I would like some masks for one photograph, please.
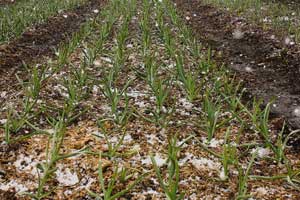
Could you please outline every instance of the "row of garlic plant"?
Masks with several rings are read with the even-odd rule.
[[[207,76],[212,76],[213,86],[210,90],[205,92],[203,96],[204,123],[206,120],[206,132],[208,136],[208,141],[212,139],[214,134],[218,128],[226,126],[231,126],[230,122],[239,122],[240,130],[237,138],[242,137],[245,126],[250,128],[254,126],[254,133],[263,141],[260,143],[240,144],[240,139],[236,141],[229,141],[231,131],[228,127],[225,137],[225,142],[223,146],[223,152],[219,154],[210,150],[207,146],[197,139],[201,147],[220,159],[223,166],[220,176],[225,180],[229,181],[229,165],[237,168],[239,173],[238,191],[236,198],[239,199],[248,197],[247,184],[249,178],[256,179],[268,179],[266,180],[282,179],[286,180],[292,187],[299,188],[299,169],[294,169],[285,155],[285,150],[289,139],[295,134],[299,132],[298,130],[292,132],[283,139],[283,132],[285,127],[279,132],[276,141],[272,140],[271,133],[269,127],[269,116],[271,103],[267,104],[264,109],[261,109],[262,101],[254,100],[252,110],[248,105],[244,105],[241,101],[244,91],[237,82],[223,67],[218,69],[214,67],[209,58],[207,63],[203,65],[211,65],[210,69],[207,66],[203,69],[209,69],[205,74]],[[271,150],[275,156],[270,158],[279,164],[278,165],[284,164],[287,170],[287,174],[281,175],[275,175],[270,177],[266,176],[255,176],[250,174],[257,152],[253,153],[246,170],[244,170],[240,161],[243,155],[237,153],[240,147],[246,147],[248,148],[260,146],[266,147]],[[198,44],[190,44],[196,42],[186,26],[178,16],[175,6],[168,0],[164,0],[163,3],[174,25],[179,28],[182,35],[183,42],[191,46],[195,46]],[[229,112],[231,116],[227,119],[221,120],[218,113],[224,109]],[[245,113],[249,116],[245,118]],[[195,55],[194,51],[190,52]]]
[[[151,117],[141,116],[146,120],[158,125],[163,128],[167,129],[174,110],[173,106],[167,105],[166,102],[171,98],[170,94],[173,84],[174,75],[171,73],[165,76],[159,74],[162,70],[167,70],[157,64],[160,63],[152,53],[157,51],[155,45],[150,45],[154,42],[150,39],[154,31],[153,27],[155,23],[160,29],[164,29],[164,31],[160,30],[159,33],[164,43],[165,52],[160,49],[160,53],[166,53],[168,57],[174,56],[175,51],[175,47],[170,31],[164,21],[164,10],[159,6],[159,2],[143,0],[143,6],[144,10],[140,24],[141,34],[142,52],[144,63],[144,72],[141,72],[143,78],[149,87],[153,96],[155,97],[155,109],[149,111],[153,114],[149,116]],[[184,193],[180,191],[179,187],[180,177],[180,172],[178,156],[182,146],[191,138],[188,138],[179,145],[177,141],[177,136],[175,135],[169,138],[167,157],[167,171],[162,171],[158,165],[155,158],[151,152],[150,156],[153,167],[160,186],[164,193],[166,198],[172,200],[184,199]],[[157,19],[156,23],[151,15],[152,11],[156,15]],[[166,180],[165,177],[169,177]]]
[[[8,5],[0,8],[0,44],[8,41],[12,38],[18,37],[29,27],[35,24],[41,23],[47,20],[47,18],[60,12],[63,10],[66,10],[74,8],[79,5],[82,5],[88,1],[86,0],[70,0],[66,1],[56,0],[48,1],[30,0],[28,1],[23,1],[17,2],[12,5]]]
[[[129,106],[129,100],[127,96],[127,89],[133,80],[125,80],[125,83],[120,89],[120,84],[117,83],[121,80],[124,80],[120,75],[124,69],[127,58],[126,43],[129,36],[129,28],[133,17],[137,12],[137,2],[134,0],[126,1],[128,0],[116,0],[111,2],[117,2],[118,12],[121,16],[121,26],[117,29],[116,38],[112,52],[113,59],[112,60],[112,67],[106,66],[104,63],[103,73],[104,75],[103,80],[97,81],[100,83],[102,92],[110,107],[110,112],[109,116],[105,116],[98,119],[97,122],[100,129],[104,136],[104,138],[98,135],[94,136],[104,139],[108,147],[108,153],[98,152],[87,152],[99,156],[98,175],[101,191],[97,192],[88,190],[88,193],[93,197],[98,199],[111,200],[118,199],[127,193],[142,181],[147,176],[148,172],[140,174],[138,171],[120,166],[116,159],[130,154],[133,152],[124,152],[120,153],[119,150],[123,143],[126,132],[126,126],[129,118],[132,112]],[[107,182],[103,173],[102,159],[103,155],[112,161],[113,171],[112,177]],[[125,184],[134,177],[135,179],[123,189],[118,191],[116,187],[118,183]],[[117,142],[115,143],[110,140],[111,134],[118,134],[119,138]],[[113,128],[107,128],[106,123],[113,123]],[[125,102],[125,108],[121,109],[122,102]]]
[[[269,1],[257,0],[238,0],[234,1],[228,0],[206,0],[203,2],[223,7],[225,7],[241,16],[245,16],[249,19],[263,26],[263,28],[268,29],[269,27],[274,28],[279,31],[284,33],[286,36],[290,35],[294,35],[295,41],[299,42],[300,37],[299,18],[300,17],[299,12],[299,8],[291,4],[287,6],[287,2],[273,1],[267,2]]]
[[[11,109],[9,112],[7,121],[5,125],[5,139],[7,143],[13,143],[28,138],[35,134],[46,134],[49,138],[46,154],[46,161],[38,165],[39,178],[37,191],[34,193],[25,193],[34,199],[43,199],[50,195],[52,191],[45,190],[48,181],[56,170],[56,163],[61,160],[78,154],[83,152],[83,150],[69,154],[61,154],[60,150],[63,144],[64,136],[68,125],[69,125],[84,112],[77,111],[77,105],[86,98],[89,92],[90,82],[90,78],[86,70],[87,65],[91,63],[91,58],[89,54],[85,54],[80,64],[80,68],[71,69],[70,75],[63,80],[64,84],[68,92],[67,96],[64,98],[62,108],[52,108],[46,105],[40,106],[36,104],[39,100],[40,92],[44,83],[54,75],[71,64],[69,59],[71,55],[83,41],[93,33],[97,29],[101,27],[102,19],[106,19],[106,23],[101,29],[99,37],[93,48],[88,48],[95,55],[101,52],[102,46],[105,41],[108,37],[117,14],[118,1],[113,1],[108,7],[110,12],[106,12],[95,19],[84,24],[79,32],[75,33],[67,44],[63,44],[57,51],[57,59],[54,61],[41,66],[36,66],[31,69],[28,69],[31,74],[30,82],[25,82],[19,79],[25,95],[24,108],[21,112]],[[48,117],[47,120],[53,128],[53,133],[44,130],[39,128],[30,121],[40,114],[37,110],[45,111],[46,107],[46,112],[50,110],[58,113],[56,117]],[[34,133],[11,139],[11,133],[16,133],[26,126],[30,127]],[[115,15],[110,15],[115,12]],[[21,115],[17,113],[23,113]]]
[[[99,21],[101,17],[99,16],[95,19],[87,22],[82,25],[79,31],[73,34],[67,43],[63,43],[56,51],[56,57],[54,61],[50,60],[49,62],[42,64],[38,64],[32,67],[24,65],[27,71],[29,76],[28,81],[24,81],[17,76],[19,83],[22,87],[22,93],[24,93],[24,97],[22,105],[22,110],[19,112],[16,110],[7,102],[9,111],[8,112],[7,120],[5,124],[5,139],[6,143],[17,142],[25,137],[16,138],[11,139],[11,135],[16,133],[26,126],[30,127],[37,131],[37,133],[44,133],[32,124],[30,120],[38,116],[39,112],[36,111],[37,103],[40,99],[40,92],[42,88],[46,81],[62,70],[69,63],[71,54],[75,51],[85,38],[92,34],[93,31],[99,28]],[[29,135],[24,138],[31,136]]]
[[[88,97],[90,90],[92,84],[90,74],[88,74],[87,67],[90,63],[91,59],[86,53],[84,48],[79,68],[73,67],[70,58],[71,54],[95,31],[101,28],[99,36],[94,44],[97,44],[89,50],[94,52],[93,56],[97,56],[97,54],[101,52],[102,46],[106,39],[108,39],[109,32],[111,31],[116,15],[112,16],[111,13],[116,13],[116,2],[109,4],[106,8],[111,12],[103,12],[93,20],[84,24],[79,32],[74,34],[68,43],[61,46],[58,51],[56,62],[51,63],[51,69],[48,73],[50,78],[68,66],[71,68],[68,76],[63,78],[63,84],[67,91],[67,95],[63,98],[62,108],[54,108],[54,111],[58,112],[57,117],[48,117],[47,120],[53,128],[53,133],[48,133],[49,141],[46,150],[46,157],[45,162],[41,163],[37,166],[38,174],[39,172],[38,187],[34,193],[24,193],[34,199],[39,199],[37,200],[48,198],[55,189],[47,188],[47,184],[51,179],[56,170],[57,163],[62,160],[85,152],[86,148],[70,153],[61,154],[61,149],[63,146],[66,130],[71,123],[88,109],[83,109],[83,111],[78,110],[78,105]],[[106,21],[106,24],[102,26],[102,20]],[[52,111],[53,108],[47,108]]]

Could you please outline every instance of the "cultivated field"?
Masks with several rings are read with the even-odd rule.
[[[0,200],[21,199],[101,199],[105,200],[124,199],[166,199],[170,200],[227,199],[300,199],[300,47],[300,4],[292,1],[237,0],[233,1],[205,0],[48,0],[0,0]]]

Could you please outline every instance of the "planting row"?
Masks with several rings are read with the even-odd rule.
[[[216,65],[211,58],[212,51],[203,47],[178,15],[173,3],[167,0],[139,1],[111,0],[96,19],[86,23],[79,32],[74,34],[68,43],[60,47],[54,60],[34,66],[28,67],[28,73],[24,81],[19,77],[19,88],[15,88],[15,93],[8,96],[5,104],[1,109],[3,140],[7,154],[1,153],[5,160],[11,159],[4,164],[4,181],[0,185],[0,189],[7,191],[13,188],[20,195],[26,195],[34,199],[59,198],[93,198],[110,200],[122,197],[129,199],[164,198],[174,200],[188,198],[192,199],[223,198],[245,199],[253,197],[270,199],[287,195],[297,199],[299,183],[299,161],[287,145],[289,138],[298,132],[293,132],[284,138],[284,127],[279,129],[269,123],[270,103],[265,109],[261,109],[261,101],[256,100],[246,105],[241,100],[245,91],[225,67]],[[9,149],[17,144],[22,144],[9,154]],[[271,180],[277,180],[276,184],[269,186]]]

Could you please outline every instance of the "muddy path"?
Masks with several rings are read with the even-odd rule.
[[[286,45],[281,39],[276,39],[269,33],[263,32],[261,28],[254,25],[249,24],[243,20],[209,5],[205,5],[198,0],[174,0],[180,13],[199,39],[210,46],[221,54],[220,62],[224,62],[237,73],[239,78],[245,82],[245,85],[253,95],[264,99],[266,102],[275,99],[271,110],[273,114],[285,118],[292,129],[300,128],[300,49],[292,45]]]

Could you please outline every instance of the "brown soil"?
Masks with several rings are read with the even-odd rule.
[[[181,87],[175,85],[170,87],[170,96],[166,105],[166,109],[174,109],[174,114],[170,114],[170,126],[162,128],[155,124],[147,121],[138,115],[130,118],[125,128],[126,134],[123,145],[118,149],[118,153],[127,155],[116,156],[117,165],[127,168],[135,172],[134,179],[145,171],[153,171],[147,178],[139,184],[131,191],[120,199],[164,199],[163,194],[149,160],[150,152],[162,159],[166,158],[169,139],[178,134],[178,145],[192,134],[201,142],[206,134],[198,125],[202,123],[199,114],[202,105],[198,103],[185,105],[186,101],[185,94]],[[198,142],[190,140],[182,148],[178,155],[180,164],[180,177],[179,190],[185,193],[187,199],[234,199],[238,186],[238,172],[233,168],[229,181],[223,182],[218,179],[221,163],[215,158],[201,148]],[[92,93],[82,100],[78,109],[89,108],[88,112],[67,128],[61,150],[62,153],[67,154],[88,147],[93,152],[108,152],[107,141],[101,137],[102,130],[98,127],[97,119],[106,119],[111,117],[110,102],[104,95],[99,83],[95,81]],[[19,144],[13,145],[6,145],[0,141],[4,145],[0,145],[0,174],[2,169],[5,175],[3,179],[7,183],[14,180],[28,188],[28,192],[35,192],[38,178],[35,168],[37,163],[45,162],[45,151],[49,138],[44,135],[36,135]],[[142,17],[142,13],[139,9],[135,18],[131,21],[125,53],[126,61],[120,72],[117,88],[122,88],[128,78],[133,80],[126,92],[129,98],[130,107],[136,108],[141,116],[151,117],[149,110],[155,110],[155,100],[144,78],[136,76],[144,62],[142,55],[141,32],[139,28],[139,23]],[[98,193],[100,191],[99,182],[97,177],[99,156],[85,153],[68,159],[60,160],[57,166],[58,171],[63,172],[60,168],[69,169],[78,177],[78,182],[73,185],[62,185],[58,180],[55,173],[47,183],[45,190],[55,189],[47,199],[92,199],[87,193],[87,189]],[[82,51],[84,47],[80,46],[70,57],[70,63],[54,76],[49,78],[40,93],[41,104],[37,105],[37,109],[43,104],[61,108],[65,102],[62,90],[57,86],[63,86],[65,77],[81,65]],[[282,180],[271,182],[250,180],[248,184],[249,193],[258,199],[281,199],[285,198],[294,199],[300,199],[298,191],[290,187]],[[103,52],[97,59],[94,65],[88,68],[88,72],[94,80],[103,80],[112,66],[116,44],[115,42],[122,18],[121,16],[114,26],[113,34],[104,45]],[[156,56],[155,61],[161,66],[159,73],[163,81],[173,75],[165,68],[174,62],[168,55],[166,47],[156,31],[153,27],[151,51]],[[270,175],[284,173],[281,167],[274,164],[272,160],[263,160],[257,159],[251,171],[256,175]],[[108,133],[108,140],[115,144],[122,136],[122,132],[113,122],[108,122],[103,124]],[[224,138],[226,126],[217,131],[214,137],[219,144],[210,148],[219,153],[223,152]],[[258,135],[250,129],[245,129],[240,142],[243,144],[259,140]],[[237,149],[237,154],[244,154],[239,157],[241,166],[247,166],[250,154],[248,147],[242,147]],[[109,181],[114,170],[112,162],[103,157],[104,178]],[[0,199],[29,199],[29,197],[21,197],[12,189],[9,191],[0,193]],[[180,50],[185,46],[179,38],[178,29],[173,28],[176,45]],[[240,126],[233,121],[232,128],[232,141],[236,141]],[[287,151],[287,155],[295,167],[298,167],[298,155]],[[118,181],[114,193],[127,186],[134,181],[130,179],[126,182]],[[15,105],[21,100],[18,91],[8,97],[14,96],[18,101],[12,101],[6,97],[5,101]],[[44,117],[39,117],[33,121],[49,131],[48,127],[44,127],[46,122]],[[189,54],[185,55],[185,65],[196,62]],[[166,174],[167,165],[161,167],[164,180],[168,178]],[[124,110],[124,101],[118,109]],[[201,164],[202,159],[211,164]],[[54,111],[50,111],[44,115],[52,115]],[[271,133],[277,133],[271,125]],[[4,130],[0,128],[0,135],[4,135]],[[136,151],[135,153],[129,154],[130,151]],[[261,193],[263,189],[263,198]]]
[[[0,70],[4,72],[6,68],[21,66],[22,62],[28,63],[34,59],[53,54],[54,50],[57,46],[68,38],[75,32],[79,29],[82,23],[86,21],[89,16],[93,15],[92,9],[98,8],[102,6],[104,1],[102,0],[91,0],[90,2],[75,9],[49,18],[46,23],[37,25],[36,27],[33,27],[24,33],[23,33],[21,37],[9,43],[0,46],[0,54],[2,58],[0,62],[1,69]],[[67,16],[65,19],[64,15]]]
[[[29,64],[40,62],[43,57],[53,57],[55,52],[53,51],[58,48],[60,44],[67,41],[71,36],[74,33],[79,30],[82,24],[88,19],[96,14],[92,11],[95,9],[99,9],[105,4],[106,0],[91,0],[91,1],[72,10],[67,11],[51,17],[43,24],[39,24],[29,29],[18,38],[6,44],[0,45],[0,91],[10,91],[18,82],[15,75],[20,73],[22,63]],[[63,17],[67,15],[67,18]]]
[[[285,45],[281,39],[274,39],[270,36],[274,33],[266,33],[258,26],[249,24],[242,19],[235,16],[225,11],[221,10],[209,5],[205,5],[199,0],[174,0],[187,24],[189,24],[197,37],[202,41],[210,46],[221,55],[220,61],[226,63],[237,73],[241,80],[244,80],[246,86],[253,95],[262,98],[266,102],[276,98],[272,107],[272,112],[278,116],[283,116],[287,121],[289,126],[294,129],[300,127],[300,117],[296,115],[294,111],[300,104],[300,51],[298,47]],[[233,37],[234,30],[241,29],[243,36],[240,40]]]
[[[92,17],[96,15],[93,11],[95,9],[101,9],[107,1],[105,0],[91,0],[86,4],[78,7],[73,10],[70,10],[59,14],[59,15],[50,17],[45,23],[34,26],[27,31],[18,38],[6,44],[0,46],[0,91],[7,91],[10,93],[14,93],[17,82],[15,74],[23,73],[21,67],[23,63],[30,64],[41,62],[42,58],[54,57],[54,49],[69,39],[71,35],[78,31],[82,24]],[[17,199],[15,195],[16,191],[4,191],[0,190],[0,199],[10,200]],[[3,165],[5,159],[0,155],[1,164],[0,162],[0,176],[2,176],[1,172]],[[0,152],[8,152],[6,153],[16,151],[10,148],[6,150],[1,149]],[[0,105],[2,105],[5,100],[0,98]],[[63,16],[65,15],[69,16],[66,18]]]
[[[16,0],[0,0],[0,6],[11,4],[15,3],[18,1]]]
[[[272,2],[284,4],[294,8],[298,8],[299,9],[300,2],[299,1],[289,0],[272,0],[274,1],[269,2],[271,1],[267,1],[265,2],[272,3]]]
[[[7,200],[16,200],[17,198],[15,196],[15,192],[9,192],[11,191],[5,192],[0,190],[0,199]]]

